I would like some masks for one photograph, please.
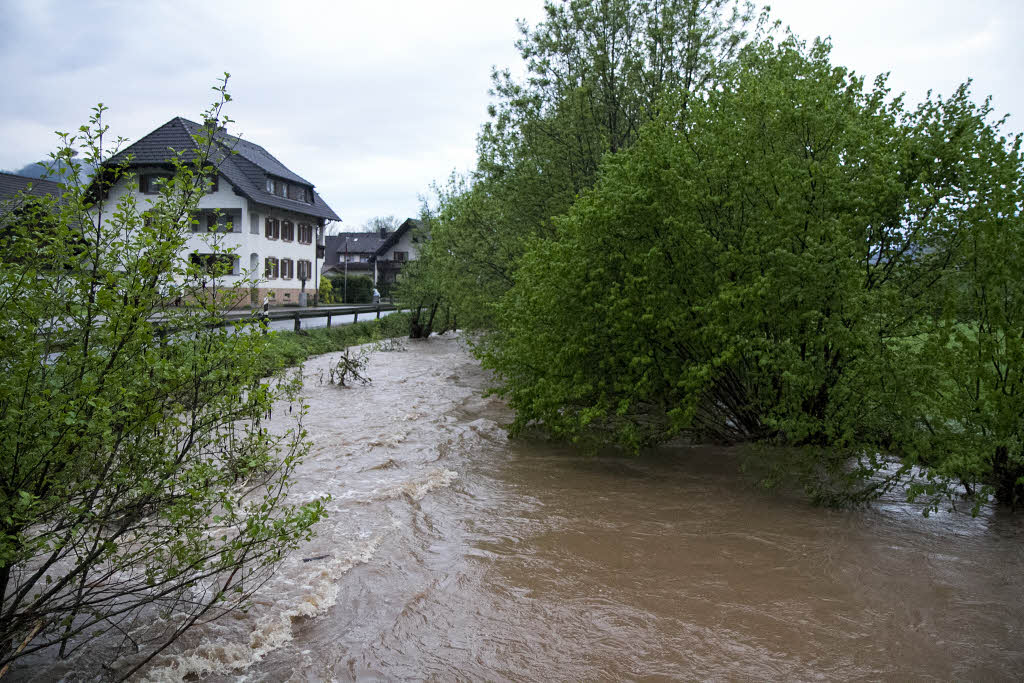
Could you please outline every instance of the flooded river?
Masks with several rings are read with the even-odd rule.
[[[336,354],[307,363],[308,429],[315,445],[293,492],[301,499],[331,493],[330,516],[315,540],[290,559],[248,612],[200,627],[159,657],[143,675],[150,680],[670,680],[719,679],[1021,680],[1024,672],[1024,522],[1001,512],[921,516],[919,509],[894,498],[866,510],[834,511],[811,507],[800,499],[758,491],[738,473],[735,453],[717,448],[671,446],[642,459],[580,456],[566,448],[540,442],[507,440],[500,425],[511,416],[499,400],[482,398],[483,373],[453,337],[408,344],[408,351],[372,355],[369,385],[345,389],[317,383],[318,374]],[[48,674],[92,679],[88,655]]]

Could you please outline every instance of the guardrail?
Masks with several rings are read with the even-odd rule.
[[[330,329],[333,316],[353,316],[353,322],[358,322],[359,314],[374,314],[378,320],[383,312],[389,312],[399,310],[394,304],[378,303],[379,304],[352,305],[333,307],[305,308],[298,310],[279,309],[247,312],[229,313],[225,315],[224,325],[248,317],[256,317],[267,321],[288,320],[294,320],[294,328],[296,332],[301,330],[301,320],[312,318],[326,318],[326,327]]]

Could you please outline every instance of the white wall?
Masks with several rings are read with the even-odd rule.
[[[237,274],[225,278],[227,285],[249,275],[260,279],[258,286],[284,289],[299,288],[303,285],[297,277],[299,260],[309,260],[313,266],[310,278],[306,283],[306,292],[316,292],[323,263],[315,258],[319,218],[300,213],[258,205],[235,193],[231,183],[223,176],[219,176],[218,190],[201,198],[198,207],[201,211],[219,209],[232,216],[241,217],[230,233],[207,233],[205,222],[201,221],[198,232],[190,235],[185,243],[183,254],[194,252],[207,253],[212,252],[211,243],[216,242],[224,248],[233,248],[238,261]],[[295,264],[293,278],[263,279],[265,257],[292,260]],[[292,221],[294,225],[292,241],[266,238],[264,229],[266,217]],[[106,218],[112,214],[118,201],[128,192],[128,180],[120,180],[111,190],[105,204]],[[300,222],[312,224],[312,244],[301,244],[298,240]],[[158,199],[157,195],[139,194],[138,199],[139,210],[144,211]],[[140,174],[167,172],[159,168],[140,167],[136,170]],[[255,273],[250,273],[254,253],[259,265]],[[258,231],[252,233],[253,220]]]
[[[414,231],[410,230],[403,235],[400,239],[385,252],[382,258],[386,260],[394,260],[394,251],[403,251],[407,253],[408,260],[416,260],[418,257],[418,244],[413,243],[412,239]]]

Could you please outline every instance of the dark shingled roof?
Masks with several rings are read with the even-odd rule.
[[[259,204],[292,211],[335,221],[341,220],[313,188],[311,183],[291,171],[262,147],[237,137],[219,131],[215,137],[218,145],[211,161],[241,195]],[[193,158],[195,144],[192,137],[203,129],[202,125],[177,116],[109,159],[106,165],[116,165],[131,155],[131,166],[166,165],[175,151],[184,151],[184,159]],[[313,195],[313,203],[281,197],[266,191],[266,179],[268,175],[307,187]]]
[[[408,232],[413,229],[422,229],[423,223],[419,220],[407,218],[398,228],[382,237],[380,232],[343,232],[325,237],[325,264],[333,264],[338,262],[337,255],[345,253],[347,243],[349,254],[372,254],[371,261],[384,253],[401,239]]]
[[[59,183],[45,179],[31,178],[8,173],[0,172],[0,201],[12,199],[21,191],[25,191],[34,196],[44,196],[48,194],[55,198],[59,199],[63,193],[62,187]]]
[[[325,237],[325,264],[334,264],[338,262],[338,255],[346,253],[346,245],[350,254],[375,254],[387,238],[381,238],[379,232],[345,232]]]

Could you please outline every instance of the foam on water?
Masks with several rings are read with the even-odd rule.
[[[195,646],[161,656],[145,673],[145,681],[182,681],[189,677],[214,675],[238,677],[272,652],[292,644],[297,621],[321,618],[336,604],[343,577],[359,564],[370,562],[386,538],[403,523],[381,506],[404,502],[417,503],[433,491],[450,486],[459,476],[455,470],[433,465],[451,446],[497,426],[493,425],[458,426],[442,418],[468,391],[436,392],[437,373],[451,374],[442,367],[425,368],[415,354],[373,354],[368,371],[374,382],[368,385],[344,388],[316,384],[318,370],[336,361],[337,354],[327,354],[306,363],[305,402],[311,407],[302,425],[314,439],[312,451],[294,477],[296,484],[289,497],[297,504],[331,496],[327,507],[329,518],[319,526],[316,538],[286,560],[274,578],[258,592],[248,613],[204,627]],[[271,420],[270,429],[282,430],[289,427],[287,418]],[[436,359],[443,367],[462,358],[455,353]],[[274,412],[287,417],[287,409]]]
[[[143,680],[155,682],[180,682],[190,675],[227,674],[243,670],[262,660],[267,654],[293,641],[293,625],[296,619],[320,617],[336,603],[339,590],[338,580],[355,566],[370,561],[380,545],[383,536],[379,536],[364,544],[354,553],[340,557],[324,558],[319,571],[309,576],[298,596],[285,608],[275,604],[276,609],[260,617],[251,632],[247,643],[222,640],[206,642],[184,653],[168,657],[166,661],[148,670]]]

